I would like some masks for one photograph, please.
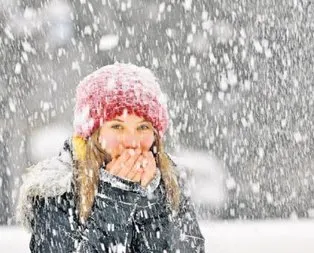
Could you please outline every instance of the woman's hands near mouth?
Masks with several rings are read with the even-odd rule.
[[[125,149],[121,155],[117,158],[114,158],[108,165],[107,163],[106,169],[112,174],[122,178],[128,180],[139,183],[145,188],[149,183],[155,176],[157,168],[156,167],[156,162],[152,152],[148,151],[143,152],[139,149]]]

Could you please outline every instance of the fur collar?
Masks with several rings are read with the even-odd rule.
[[[68,139],[59,155],[43,161],[26,169],[26,173],[22,176],[23,183],[20,189],[16,216],[17,221],[30,230],[30,222],[33,218],[32,203],[34,197],[38,196],[46,198],[60,195],[71,190],[71,185],[73,177],[72,164],[72,157],[71,150],[67,148],[68,144]]]

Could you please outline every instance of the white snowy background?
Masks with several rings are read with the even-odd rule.
[[[283,253],[298,252],[305,253],[314,251],[313,229],[314,205],[314,143],[313,76],[314,4],[312,0],[272,0],[268,1],[250,0],[243,1],[225,0],[55,0],[0,0],[0,138],[0,252],[27,252],[29,235],[15,224],[14,213],[18,191],[25,168],[58,152],[65,138],[71,136],[75,87],[82,77],[101,66],[118,61],[147,66],[154,71],[167,95],[171,124],[166,137],[168,150],[177,160],[194,170],[194,177],[191,181],[192,196],[196,204],[203,233],[206,239],[207,252],[270,252]]]

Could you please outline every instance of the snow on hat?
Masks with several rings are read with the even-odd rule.
[[[74,111],[74,135],[87,138],[106,121],[110,120],[121,115],[126,111],[130,114],[134,114],[151,122],[153,126],[158,132],[160,136],[163,136],[168,126],[168,113],[166,103],[158,82],[152,71],[144,67],[139,67],[132,64],[115,63],[115,64],[105,66],[86,76],[79,84],[76,90],[76,103]]]

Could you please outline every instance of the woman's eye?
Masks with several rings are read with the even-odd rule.
[[[122,126],[117,124],[118,125],[112,125],[111,128],[116,129],[122,129]]]
[[[140,127],[139,125],[139,130],[146,130],[150,128],[146,125],[141,125]]]

